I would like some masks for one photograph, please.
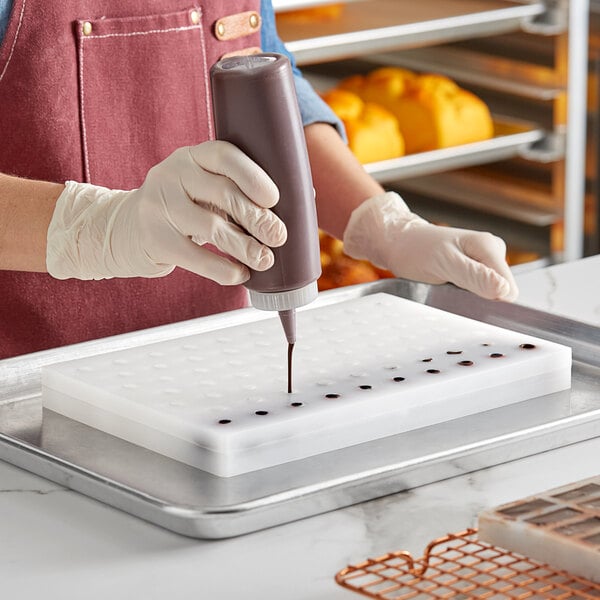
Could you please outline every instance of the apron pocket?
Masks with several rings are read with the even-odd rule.
[[[213,137],[209,76],[201,8],[192,7],[187,10],[166,14],[121,18],[108,18],[81,20],[77,22],[79,97],[85,181],[114,188],[131,189],[141,185],[148,170],[178,147],[197,144]]]

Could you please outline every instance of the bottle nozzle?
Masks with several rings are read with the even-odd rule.
[[[294,344],[296,340],[296,311],[292,308],[293,309],[283,310],[279,311],[279,316],[289,345],[290,344]]]

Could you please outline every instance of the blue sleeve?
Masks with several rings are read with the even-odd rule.
[[[12,7],[12,0],[0,0],[0,45],[4,38],[8,24]]]
[[[293,68],[297,97],[304,126],[317,122],[329,123],[335,127],[346,142],[345,132],[342,123],[325,102],[319,97],[310,84],[302,75],[295,63],[293,56],[288,51],[276,32],[275,18],[271,0],[261,0],[261,15],[262,19],[261,36],[261,47],[266,52],[276,52],[286,55],[290,60]]]

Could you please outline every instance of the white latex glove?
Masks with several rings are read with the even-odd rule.
[[[344,252],[350,256],[359,259],[367,259],[377,266],[391,271],[398,277],[434,284],[450,282],[488,299],[514,301],[518,295],[518,288],[505,259],[506,249],[504,241],[489,233],[433,225],[411,212],[400,196],[392,191],[368,200],[353,211],[343,236]]]
[[[211,141],[192,147],[180,148],[149,171],[142,187],[131,191],[112,190],[94,185],[68,182],[57,203],[48,232],[47,255],[48,272],[56,278],[102,279],[117,277],[160,277],[169,273],[178,266],[226,285],[242,283],[250,277],[248,267],[261,271],[273,266],[274,256],[269,246],[276,247],[285,243],[287,233],[283,222],[269,209],[278,202],[279,194],[277,187],[264,171],[234,145],[220,141]],[[208,242],[237,260],[231,261],[200,246]]]

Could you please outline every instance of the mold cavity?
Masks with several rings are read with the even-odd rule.
[[[518,504],[499,511],[502,515],[503,514],[510,516],[519,516],[546,508],[552,506],[552,503],[541,499],[537,499],[523,504]]]
[[[591,483],[586,485],[572,489],[562,493],[554,495],[553,497],[568,501],[579,500],[585,497],[600,491],[600,485],[593,483]]]
[[[431,362],[433,360],[430,356],[430,358],[422,359],[422,362]]]
[[[582,539],[583,542],[594,545],[599,546],[600,546],[600,534],[596,534],[596,535],[588,537]]]
[[[439,374],[440,372],[440,370],[436,369],[427,369],[427,371],[425,372],[432,374]]]
[[[292,402],[291,405],[293,407],[299,407],[303,405],[303,403],[301,402]]]
[[[600,509],[600,498],[582,503],[583,506],[598,509]]]
[[[268,414],[268,411],[262,410],[259,410],[255,411],[255,414],[259,416],[263,416]]]
[[[595,517],[583,521],[579,521],[556,529],[556,532],[566,536],[580,536],[584,534],[591,533],[600,526],[600,518]]]
[[[217,422],[222,425],[229,424],[231,423],[231,420],[229,419],[221,419]]]
[[[398,376],[393,378],[393,381],[398,382],[406,381],[405,380],[405,378],[400,376]]]
[[[566,508],[528,519],[525,521],[538,525],[545,525],[557,523],[574,517],[581,516],[582,512],[567,508]]]
[[[340,398],[341,395],[336,393],[329,393],[325,395],[325,398],[331,399],[335,399]]]
[[[474,364],[473,361],[469,360],[461,360],[463,361],[459,361],[457,364],[461,366],[471,366]]]
[[[482,343],[482,346],[487,347],[491,345],[492,344],[486,343]]]
[[[519,346],[519,348],[526,350],[531,350],[536,348],[537,347],[533,344],[529,343],[524,343]]]
[[[489,357],[494,358],[501,358],[505,356],[501,353],[498,353],[497,352],[489,354]]]
[[[457,355],[462,354],[462,351],[460,350],[450,350],[446,352],[446,354],[451,355]]]
[[[368,390],[372,389],[372,386],[370,385],[360,385],[359,388],[363,390]]]

